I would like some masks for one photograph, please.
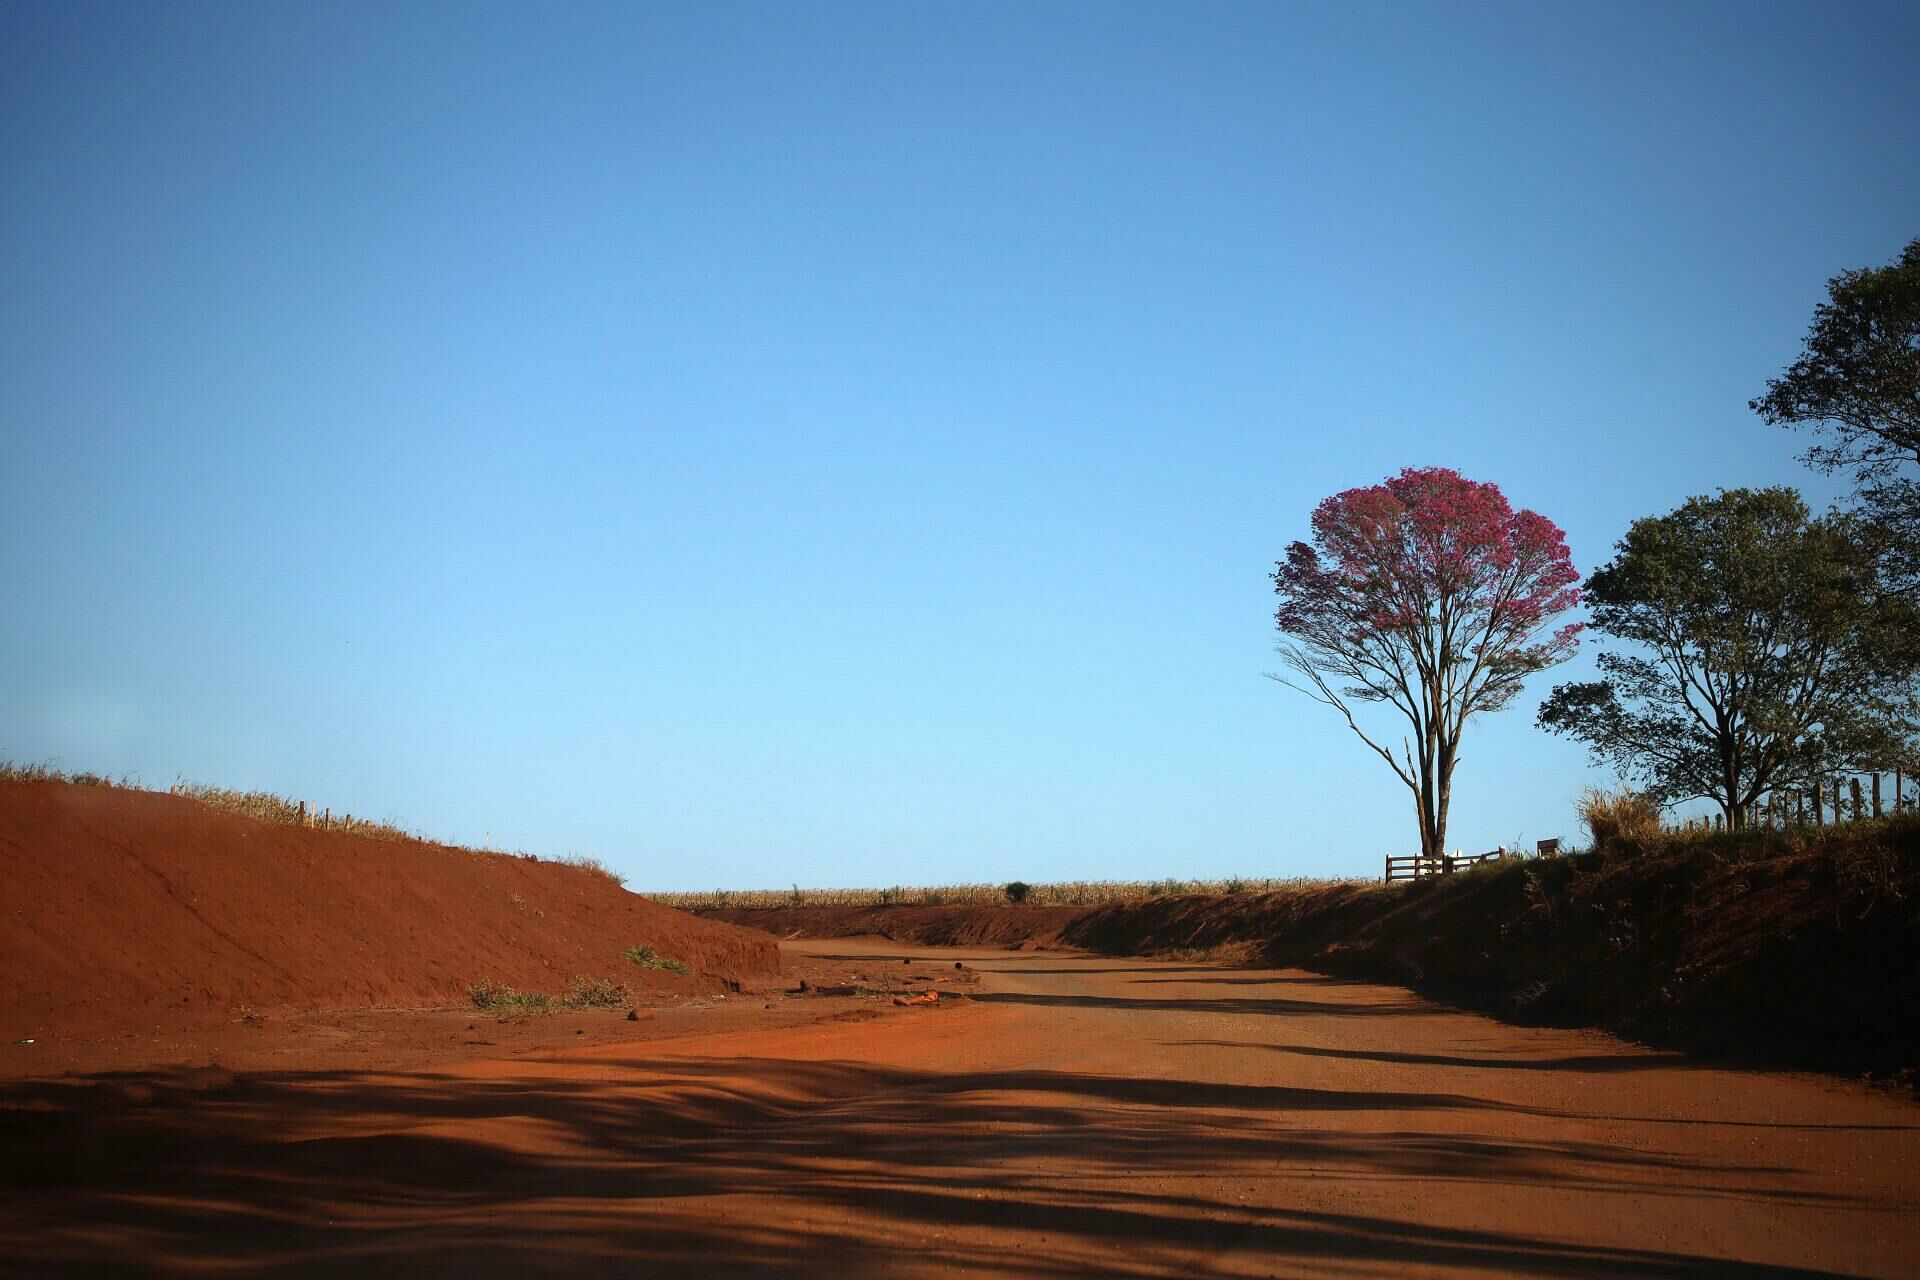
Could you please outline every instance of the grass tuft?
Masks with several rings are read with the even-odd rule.
[[[468,995],[475,1008],[485,1012],[509,1014],[548,1014],[563,1010],[617,1008],[629,1003],[631,994],[626,984],[609,979],[593,979],[576,975],[559,997],[537,992],[521,992],[509,986],[494,983],[490,978],[483,978],[469,986]]]
[[[1627,790],[1612,792],[1588,786],[1582,793],[1575,807],[1590,836],[1594,848],[1611,847],[1624,851],[1641,849],[1658,840],[1663,834],[1662,807],[1653,797]]]
[[[694,971],[680,960],[656,952],[649,946],[635,946],[627,949],[624,955],[629,962],[639,966],[666,970],[691,977]]]
[[[544,993],[520,992],[509,986],[495,984],[491,979],[483,978],[469,986],[468,995],[475,1008],[484,1012],[507,1013],[546,1014],[553,1012],[554,999]]]
[[[624,887],[626,880],[625,876],[609,867],[599,859],[585,855],[569,854],[552,860],[561,864],[573,867],[604,878],[618,887]]]

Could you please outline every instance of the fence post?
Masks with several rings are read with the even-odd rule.
[[[1384,881],[1390,883],[1392,879],[1392,855],[1385,855],[1384,877]]]
[[[1872,774],[1872,815],[1876,820],[1883,817],[1881,776],[1877,771]]]
[[[1863,790],[1859,779],[1855,777],[1848,780],[1851,803],[1851,818],[1855,821],[1861,820],[1864,815]]]

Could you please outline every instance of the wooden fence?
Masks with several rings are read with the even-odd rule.
[[[1766,795],[1752,806],[1748,819],[1750,826],[1773,827],[1839,825],[1846,822],[1920,811],[1920,794],[1908,794],[1920,781],[1920,770],[1905,765],[1885,772],[1864,772],[1855,776],[1823,780],[1807,787],[1782,790]],[[1385,881],[1389,883],[1446,875],[1481,862],[1525,856],[1522,851],[1502,848],[1481,854],[1465,855],[1456,853],[1433,858],[1418,855],[1385,857]],[[1672,830],[1723,829],[1724,818],[1717,816],[1684,819],[1672,825]],[[1547,856],[1559,853],[1558,839],[1538,841],[1536,856]]]
[[[1483,862],[1525,857],[1523,850],[1502,847],[1482,854],[1448,854],[1437,857],[1426,857],[1422,855],[1385,856],[1385,882],[1390,883],[1452,874],[1457,871]],[[1537,841],[1535,856],[1551,856],[1559,853],[1559,839]]]
[[[1911,784],[1920,780],[1909,767],[1899,767],[1885,772],[1869,772],[1817,781],[1804,787],[1783,788],[1761,797],[1747,812],[1749,827],[1821,827],[1920,810],[1920,797],[1909,795]],[[1672,829],[1683,831],[1724,829],[1723,815],[1682,819]]]

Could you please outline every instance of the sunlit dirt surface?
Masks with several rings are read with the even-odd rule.
[[[240,1027],[214,1033],[168,1068],[76,1054],[58,1074],[9,1055],[0,1106],[0,1270],[19,1275],[876,1276],[1913,1276],[1920,1273],[1920,1108],[1905,1099],[1819,1078],[1717,1070],[1587,1033],[1522,1029],[1429,1004],[1399,989],[1306,974],[1018,952],[905,950],[877,940],[789,943],[787,980],[948,975],[962,958],[982,980],[941,984],[971,998],[909,1009],[883,996],[801,997],[770,989],[646,1018],[507,1026],[450,1010],[358,1024],[364,1046],[333,1049],[298,1027]]]

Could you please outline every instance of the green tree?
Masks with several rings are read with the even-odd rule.
[[[1920,237],[1887,266],[1841,272],[1828,281],[1828,300],[1817,307],[1801,356],[1750,403],[1767,423],[1791,427],[1812,426],[1819,439],[1802,458],[1822,472],[1852,474],[1864,512],[1879,528],[1870,531],[1909,587],[1920,582],[1920,379]]]
[[[1595,759],[1666,803],[1701,797],[1718,803],[1730,827],[1739,829],[1760,797],[1850,768],[1878,766],[1895,757],[1911,708],[1909,689],[1920,619],[1907,599],[1880,589],[1880,563],[1849,517],[1814,518],[1792,489],[1776,487],[1693,498],[1669,514],[1637,520],[1617,547],[1615,559],[1592,574],[1585,589],[1594,631],[1633,650],[1604,650],[1597,659],[1602,679],[1556,686],[1538,714],[1540,727],[1584,741]]]

